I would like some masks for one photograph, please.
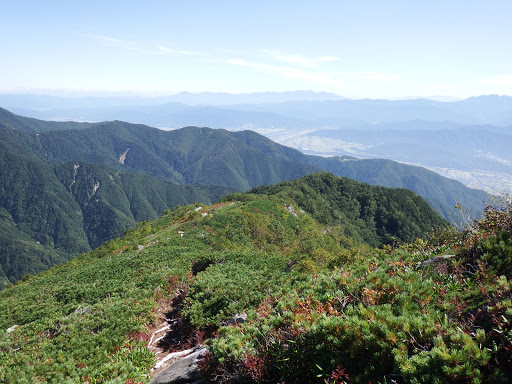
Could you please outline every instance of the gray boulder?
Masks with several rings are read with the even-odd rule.
[[[207,351],[206,347],[201,347],[192,353],[173,363],[165,369],[157,374],[151,379],[150,384],[186,384],[199,382],[200,376],[200,370],[198,365],[198,361],[202,360]]]
[[[239,324],[244,322],[247,321],[247,315],[244,313],[240,314],[237,314],[231,318],[226,321],[222,322],[222,325],[226,325],[227,326]]]
[[[436,263],[449,258],[453,258],[457,256],[455,255],[439,255],[427,260],[422,262],[419,267],[419,269],[422,269],[429,265]]]

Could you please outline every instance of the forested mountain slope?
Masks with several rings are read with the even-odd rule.
[[[481,214],[483,207],[482,201],[488,200],[488,195],[483,192],[466,187],[462,184],[419,167],[378,159],[349,162],[344,158],[325,158],[305,155],[296,150],[277,144],[263,136],[250,131],[232,132],[205,128],[189,127],[171,131],[164,131],[144,126],[115,121],[96,124],[88,129],[41,133],[32,145],[39,156],[51,162],[59,162],[76,160],[104,164],[123,170],[145,173],[155,177],[180,183],[224,185],[242,189],[293,179],[314,172],[326,170],[335,174],[378,185],[407,188],[426,198],[432,206],[448,220],[459,223],[463,220],[455,206],[457,201],[468,214],[475,216]]]
[[[395,188],[405,188],[415,192],[426,199],[430,205],[446,219],[455,223],[460,223],[464,220],[459,210],[454,207],[459,204],[466,216],[471,218],[480,216],[485,202],[489,201],[490,197],[486,192],[469,188],[457,181],[444,177],[424,168],[400,163],[394,161],[382,159],[359,159],[347,156],[326,158],[322,157],[312,156],[314,162],[326,170],[337,175],[355,179],[361,182]]]
[[[155,179],[149,176],[118,171],[100,164],[78,163],[67,163],[54,168],[55,175],[71,194],[80,207],[83,216],[84,228],[91,248],[96,248],[107,240],[120,236],[124,230],[133,227],[140,222],[153,219],[161,215],[163,211],[179,205],[185,205],[195,201],[210,203],[236,189],[227,187],[203,185],[179,185]]]
[[[346,236],[376,247],[383,244],[392,244],[396,241],[401,242],[412,242],[417,238],[424,236],[430,229],[445,227],[447,223],[431,208],[423,198],[406,189],[395,189],[361,183],[351,179],[337,177],[331,174],[325,173],[306,176],[297,180],[283,182],[277,185],[257,187],[248,192],[252,193],[290,198],[322,224],[338,225],[344,228]]]
[[[105,241],[119,236],[127,229],[135,226],[137,222],[156,218],[166,209],[196,201],[211,202],[236,189],[227,187],[178,185],[162,181],[145,175],[125,173],[99,164],[90,164],[82,162],[73,162],[52,166],[35,155],[26,141],[34,140],[32,136],[14,131],[10,128],[0,128],[0,249],[0,282],[2,286],[8,281],[14,282],[29,273],[34,274],[66,260],[71,256],[95,248]]]
[[[0,138],[2,168],[0,172],[2,217],[0,224],[4,228],[0,250],[3,282],[7,277],[14,281],[29,273],[34,273],[119,235],[137,222],[157,217],[163,210],[195,201],[209,203],[227,193],[290,180],[327,169],[333,173],[388,186],[409,188],[426,198],[445,218],[457,221],[456,198],[466,210],[481,211],[482,193],[468,189],[457,183],[421,169],[387,161],[349,162],[335,158],[326,159],[305,155],[298,151],[275,143],[261,135],[250,131],[233,132],[193,127],[167,131],[117,121],[91,124],[42,122],[17,116],[1,109]],[[198,184],[217,185],[222,187],[203,187]],[[349,175],[345,166],[350,163]]]
[[[312,164],[296,162],[296,158],[305,156],[298,151],[276,144],[260,135],[253,133],[233,133],[223,130],[216,130],[205,128],[189,127],[173,131],[164,131],[144,126],[115,121],[102,123],[86,129],[43,133],[39,135],[37,145],[33,148],[42,156],[46,156],[47,160],[53,162],[62,162],[76,160],[103,164],[127,171],[144,173],[165,180],[190,184],[211,184],[228,186],[244,189],[263,184],[269,184],[288,179],[293,179],[322,169]]]
[[[298,151],[275,143],[265,137],[250,131],[232,132],[193,127],[189,127],[168,132],[148,127],[115,121],[93,124],[69,123],[67,132],[50,132],[24,139],[43,160],[55,163],[70,161],[80,161],[105,164],[124,171],[139,172],[162,179],[182,183],[224,185],[244,189],[297,178],[310,173],[326,170],[340,176],[349,177],[363,182],[390,187],[407,188],[426,198],[433,207],[449,221],[461,222],[460,212],[454,207],[457,201],[469,215],[479,216],[483,210],[482,200],[488,200],[488,195],[478,190],[471,189],[456,181],[443,177],[425,169],[382,159],[363,160],[333,157],[327,158],[305,155]],[[28,120],[2,110],[7,120],[24,121]],[[86,129],[76,130],[74,124]],[[31,132],[32,128],[26,127],[25,131]]]

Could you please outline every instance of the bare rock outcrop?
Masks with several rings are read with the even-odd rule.
[[[151,379],[150,384],[185,384],[200,383],[200,369],[198,364],[204,357],[208,351],[204,346],[198,346],[191,350],[191,353],[174,362],[166,368],[157,374]]]

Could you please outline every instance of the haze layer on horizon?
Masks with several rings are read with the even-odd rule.
[[[334,93],[350,98],[386,98],[448,96],[463,98],[485,94],[512,95],[512,51],[507,48],[512,38],[509,17],[512,12],[512,3],[505,0],[432,2],[390,1],[335,2],[327,1],[309,2],[305,1],[213,2],[202,0],[191,2],[154,1],[147,3],[90,1],[86,3],[59,1],[37,2],[23,0],[7,4],[0,16],[0,43],[5,59],[0,61],[0,92],[83,94],[127,93],[152,95],[177,93],[182,91],[244,93],[271,91],[278,92],[301,89]]]

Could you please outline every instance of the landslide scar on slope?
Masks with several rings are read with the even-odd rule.
[[[129,152],[129,147],[119,158],[119,162],[122,164],[124,164],[126,157],[128,150]]]

